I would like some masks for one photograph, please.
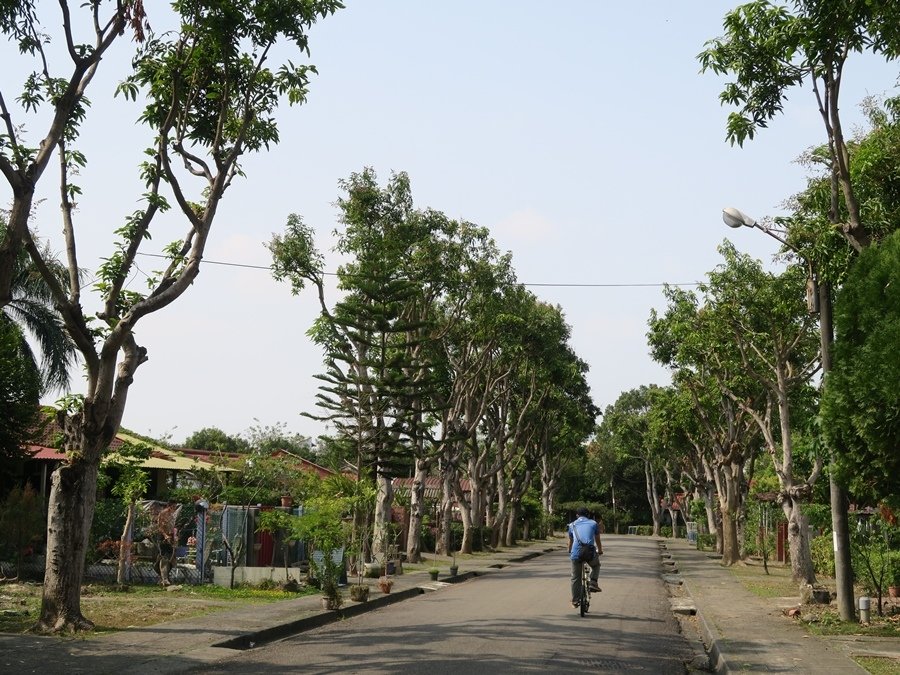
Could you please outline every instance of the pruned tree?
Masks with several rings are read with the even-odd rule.
[[[21,93],[15,98],[21,108],[17,110],[11,99],[0,89],[0,116],[3,122],[3,132],[0,136],[0,169],[12,192],[12,204],[8,217],[8,226],[0,234],[0,308],[13,300],[12,287],[19,253],[29,240],[29,224],[39,183],[55,154],[76,139],[79,127],[87,113],[86,92],[103,60],[107,58],[116,42],[128,31],[138,43],[143,42],[148,25],[143,3],[139,0],[96,1],[83,5],[73,12],[66,2],[53,9],[51,4],[24,0],[4,3],[0,9],[0,29],[5,37],[17,44],[23,64],[18,71],[25,74]],[[59,51],[69,62],[58,68],[50,45],[54,37],[60,37],[66,49]],[[44,127],[43,137],[29,141],[26,129]],[[83,165],[85,157],[76,151],[63,161]],[[61,24],[61,35],[53,36],[42,27],[55,23]],[[78,190],[65,185],[63,194],[70,199]],[[41,18],[58,10],[59,16],[52,19]],[[81,43],[78,36],[90,35],[90,41]]]
[[[274,67],[268,66],[277,46],[286,42],[305,54],[308,50],[308,30],[316,21],[341,7],[338,0],[316,0],[267,6],[270,11],[253,11],[257,4],[225,3],[211,7],[179,2],[172,4],[179,30],[159,36],[146,29],[141,2],[118,2],[110,20],[100,19],[102,3],[89,3],[98,38],[95,45],[76,45],[67,7],[63,7],[63,38],[75,65],[73,78],[61,82],[43,68],[26,82],[25,99],[30,109],[52,112],[54,124],[38,150],[28,149],[9,120],[0,153],[0,167],[13,188],[15,199],[9,219],[10,236],[1,254],[11,257],[20,241],[53,294],[53,300],[84,361],[87,385],[82,405],[59,413],[64,449],[71,458],[54,473],[49,505],[47,557],[39,630],[55,632],[88,629],[93,625],[80,611],[80,588],[88,532],[95,504],[98,466],[121,422],[129,389],[139,366],[147,360],[147,349],[136,341],[135,328],[140,320],[177,300],[196,279],[210,233],[226,190],[242,173],[240,162],[243,155],[264,150],[279,140],[275,114],[282,97],[295,104],[304,101],[313,67],[285,62]],[[124,219],[115,248],[96,272],[100,311],[87,309],[82,292],[75,200],[81,189],[72,180],[87,168],[86,157],[77,147],[77,127],[88,112],[83,92],[101,58],[128,21],[143,40],[133,63],[133,71],[117,89],[127,98],[145,102],[140,120],[155,135],[139,174],[145,185],[144,206]],[[61,211],[68,281],[60,284],[35,235],[27,227],[34,182],[54,154],[59,158]],[[187,224],[185,237],[164,247],[169,266],[149,275],[146,295],[128,288],[139,250],[150,239],[151,225],[170,208],[170,197]],[[0,14],[3,30],[25,42],[26,52],[45,64],[45,36],[37,32],[32,3],[24,2]],[[8,296],[8,283],[0,279],[0,298]]]

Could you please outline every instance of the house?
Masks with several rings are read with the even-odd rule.
[[[162,447],[138,438],[130,433],[120,431],[109,445],[109,452],[103,459],[104,465],[111,465],[124,460],[117,451],[125,444],[142,444],[151,446],[150,456],[140,462],[140,466],[148,471],[150,479],[147,495],[154,498],[163,498],[168,488],[177,482],[179,475],[203,469],[208,470],[232,472],[237,469],[221,466],[200,457],[191,457],[182,452]],[[55,447],[62,432],[53,416],[46,416],[44,425],[31,444],[25,447],[26,456],[22,461],[20,473],[16,480],[20,485],[30,484],[45,499],[49,496],[52,474],[59,464],[67,461],[66,454]]]

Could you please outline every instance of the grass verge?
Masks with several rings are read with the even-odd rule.
[[[263,604],[280,601],[318,592],[315,588],[303,589],[299,593],[244,587],[229,589],[213,585],[181,586],[177,590],[169,591],[157,586],[131,586],[121,591],[115,585],[99,584],[87,584],[82,587],[82,613],[96,624],[95,634],[174,621],[251,604]],[[19,633],[29,630],[36,622],[39,614],[42,588],[38,583],[13,583],[0,586],[0,632]]]

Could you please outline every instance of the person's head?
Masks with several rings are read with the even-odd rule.
[[[576,509],[576,515],[580,517],[588,517],[589,513],[588,509],[585,506],[581,506]]]

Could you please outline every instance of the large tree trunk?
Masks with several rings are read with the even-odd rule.
[[[42,632],[67,632],[93,629],[94,624],[82,615],[80,607],[81,587],[90,527],[95,509],[98,469],[96,464],[81,460],[59,467],[53,474],[48,510],[46,561],[42,600],[41,614],[35,629]]]
[[[421,530],[424,514],[425,505],[424,494],[428,468],[430,463],[418,457],[415,464],[415,473],[412,488],[410,492],[409,523],[407,543],[407,560],[411,563],[418,563],[422,561],[421,538]]]
[[[740,554],[738,534],[737,519],[740,496],[739,492],[740,488],[739,481],[742,470],[741,465],[732,464],[720,470],[720,479],[718,483],[719,500],[721,520],[721,543],[722,565],[731,566],[740,560]]]
[[[792,579],[798,584],[816,584],[816,578],[810,550],[808,518],[802,513],[801,502],[789,498],[782,502],[782,508],[787,518],[788,526],[788,538],[792,572]]]
[[[436,548],[438,553],[445,555],[450,555],[451,551],[451,535],[450,531],[452,516],[452,500],[451,469],[449,465],[449,461],[445,460],[444,464],[441,468],[442,488],[442,496],[440,516],[440,525],[436,542]]]
[[[391,506],[393,499],[393,490],[390,477],[377,470],[376,475],[376,498],[373,531],[373,553],[383,558],[388,546],[393,543],[388,540],[389,534],[389,524],[391,517]]]

